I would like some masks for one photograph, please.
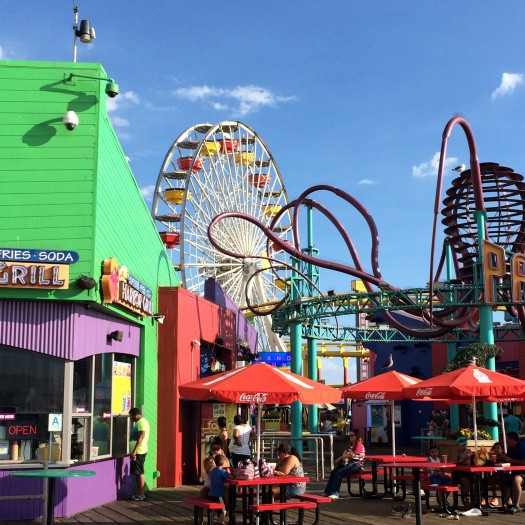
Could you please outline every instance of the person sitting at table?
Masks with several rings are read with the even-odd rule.
[[[365,453],[365,448],[362,439],[355,429],[349,433],[349,446],[340,457],[335,460],[336,464],[335,468],[331,471],[328,482],[324,491],[325,495],[332,499],[339,499],[339,491],[343,478],[347,475],[362,472],[363,468]]]
[[[497,472],[492,474],[488,477],[486,481],[491,492],[492,496],[490,503],[493,506],[499,506],[499,500],[497,496],[497,489],[499,486],[501,490],[502,481],[501,472]],[[496,459],[495,463],[500,463],[503,455],[503,445],[499,442],[495,442],[492,446],[490,452],[491,456],[496,455]]]
[[[452,483],[461,486],[461,493],[463,502],[465,506],[470,507],[470,492],[471,474],[467,472],[456,470],[452,471]],[[466,437],[462,436],[457,438],[456,461],[456,465],[470,465],[472,452],[467,446],[468,441]]]
[[[499,461],[502,462],[506,462],[516,466],[525,465],[525,443],[519,439],[519,435],[515,432],[510,432],[506,434],[507,448],[507,455],[502,454]],[[521,507],[519,506],[522,490],[523,473],[517,472],[510,472],[504,474],[504,483],[507,493],[509,488],[514,512],[518,512],[521,511]]]
[[[220,511],[217,511],[218,515],[216,523],[221,524],[223,523],[226,512],[227,504],[225,500],[224,481],[230,477],[230,474],[224,466],[228,461],[226,457],[222,454],[217,454],[214,458],[215,465],[210,472],[211,485],[207,497],[210,501],[219,502],[225,505],[224,509]]]
[[[277,449],[278,461],[273,473],[276,476],[280,476],[289,475],[299,477],[304,477],[304,471],[299,453],[296,448],[291,447],[289,443],[281,443]],[[306,489],[306,483],[300,482],[286,485],[286,499],[292,498],[304,493]],[[273,487],[272,494],[274,499],[280,497],[280,487]]]
[[[199,498],[207,499],[211,484],[211,472],[214,467],[215,469],[215,457],[218,455],[223,455],[224,453],[220,444],[214,442],[210,449],[209,455],[203,460],[204,480],[204,484],[199,493]],[[231,473],[231,467],[227,457],[221,467]],[[203,509],[198,507],[199,517],[198,523],[202,525],[203,519]]]
[[[428,468],[428,474],[429,480],[431,484],[441,485],[443,486],[447,485],[450,480],[446,475],[444,469],[438,468]],[[439,455],[439,448],[435,445],[431,445],[429,449],[429,457],[427,458],[427,462],[440,464],[441,462]],[[436,495],[436,499],[442,507],[444,495],[438,491]]]

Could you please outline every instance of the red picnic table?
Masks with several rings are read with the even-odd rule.
[[[396,456],[396,462],[384,463],[382,467],[389,468],[412,468],[413,484],[415,500],[416,525],[421,525],[422,521],[421,494],[421,470],[441,468],[446,469],[456,467],[455,463],[431,463],[427,462],[427,458],[418,458],[418,461],[398,461]]]
[[[259,477],[252,479],[238,479],[230,478],[226,480],[226,484],[229,485],[229,500],[228,505],[229,525],[235,525],[236,521],[235,517],[237,498],[237,488],[241,488],[242,507],[243,525],[249,523],[254,524],[254,513],[250,511],[250,505],[253,505],[255,501],[255,489],[261,488],[261,494],[260,499],[263,504],[272,502],[272,488],[276,485],[280,485],[280,503],[286,503],[286,485],[294,483],[309,483],[310,477],[301,477],[286,475],[276,475],[267,477]],[[276,509],[281,511],[281,523],[286,523],[286,509]]]

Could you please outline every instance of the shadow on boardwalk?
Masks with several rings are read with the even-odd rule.
[[[88,524],[157,525],[169,523],[193,524],[193,508],[181,502],[184,498],[195,495],[200,487],[196,486],[185,486],[174,489],[159,489],[149,492],[145,502],[125,501],[113,502],[67,518],[56,518],[55,524],[74,524],[83,523]],[[343,485],[340,499],[322,507],[320,525],[357,525],[361,524],[380,525],[415,523],[414,517],[402,519],[392,515],[390,505],[394,502],[390,499],[367,500],[357,497],[349,497],[344,491],[346,486]],[[479,523],[479,520],[488,525],[505,524],[505,525],[524,524],[525,514],[510,515],[493,512],[487,517],[459,517],[463,523]],[[437,514],[427,514],[423,520],[426,525],[449,523]],[[324,482],[310,482],[307,492],[321,494],[324,487]],[[40,525],[41,520],[1,522],[0,525]],[[313,524],[314,514],[308,510],[305,514],[305,525]],[[413,505],[414,497],[409,495],[406,500]],[[243,523],[238,519],[237,524]]]

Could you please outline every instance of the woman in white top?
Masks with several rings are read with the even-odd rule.
[[[233,439],[230,448],[232,459],[232,463],[234,467],[237,467],[239,463],[251,457],[250,444],[253,438],[252,428],[250,426],[240,415],[235,415],[234,420],[235,426],[232,435]]]

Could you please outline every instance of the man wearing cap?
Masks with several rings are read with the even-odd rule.
[[[525,465],[525,442],[521,441],[517,433],[515,432],[510,432],[506,434],[507,448],[507,456],[501,456],[501,462],[508,462],[512,465]],[[519,506],[521,495],[523,478],[521,473],[515,472],[510,472],[505,478],[506,486],[510,488],[510,492],[513,506],[511,510],[513,512],[521,512],[521,507]]]

